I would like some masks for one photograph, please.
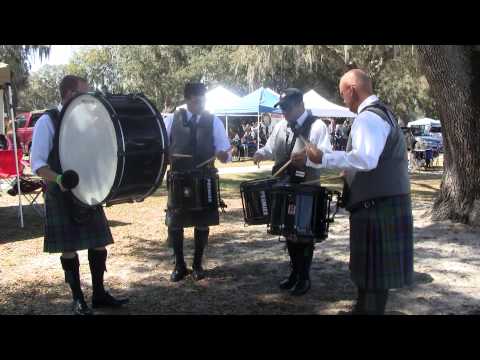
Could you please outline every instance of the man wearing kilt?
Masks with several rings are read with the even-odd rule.
[[[373,94],[371,80],[366,73],[359,69],[353,69],[344,74],[339,85],[340,94],[351,111],[358,114],[353,123],[346,150],[323,154],[315,149],[307,148],[307,156],[322,160],[320,167],[342,170],[345,182],[343,200],[345,207],[350,213],[350,263],[351,279],[358,288],[358,296],[352,314],[384,314],[389,289],[407,286],[413,283],[413,225],[406,145],[402,131],[392,111]]]
[[[79,315],[91,315],[92,312],[85,301],[80,282],[78,250],[88,249],[88,256],[93,285],[92,308],[111,307],[118,307],[128,302],[128,299],[117,299],[104,290],[104,273],[106,269],[107,250],[105,246],[111,244],[113,240],[105,214],[101,206],[90,209],[84,209],[75,204],[73,197],[62,185],[62,172],[59,156],[59,148],[60,110],[66,103],[78,93],[88,92],[88,84],[86,80],[76,76],[68,75],[62,79],[59,88],[62,101],[58,109],[51,109],[41,116],[34,128],[31,153],[31,163],[32,171],[44,179],[47,183],[47,190],[45,196],[46,221],[45,226],[44,251],[51,253],[61,253],[60,259],[65,275],[65,281],[70,285],[73,299],[73,313]]]
[[[169,140],[170,164],[170,171],[184,171],[195,170],[198,166],[216,158],[224,163],[231,161],[231,147],[223,125],[219,118],[205,111],[205,100],[206,86],[201,83],[186,83],[184,90],[184,97],[186,101],[187,109],[180,109],[164,120]],[[175,266],[170,278],[171,282],[177,282],[185,278],[188,274],[183,252],[184,227],[194,227],[194,254],[192,268],[192,275],[195,280],[203,279],[205,274],[202,264],[203,252],[208,242],[209,226],[219,224],[219,214],[218,209],[205,211],[200,211],[177,209],[172,206],[171,182],[167,179],[167,187],[170,189],[165,223],[168,227],[168,242],[172,246],[175,259]]]
[[[290,160],[291,161],[284,173],[285,175],[281,181],[296,183],[320,179],[320,170],[315,168],[311,160],[307,159],[304,141],[300,137],[309,141],[312,147],[328,152],[332,149],[327,127],[322,120],[314,116],[305,109],[302,92],[295,88],[289,88],[282,93],[279,102],[274,106],[279,106],[286,120],[280,122],[276,125],[267,141],[266,146],[258,150],[254,156],[254,162],[259,163],[260,161],[273,159],[275,163],[272,171],[273,175]],[[280,283],[280,289],[289,290],[291,295],[298,296],[304,295],[311,288],[310,271],[314,250],[314,239],[296,236],[288,236],[286,240],[286,245],[290,259],[291,269],[290,275]]]

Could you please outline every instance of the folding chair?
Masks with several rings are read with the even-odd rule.
[[[45,184],[40,178],[25,174],[25,167],[29,166],[28,162],[23,160],[23,153],[21,149],[17,150],[19,172],[20,176],[20,186],[21,194],[38,214],[42,217],[45,217],[44,207],[37,201],[40,195],[42,195],[45,191]],[[18,191],[16,174],[15,157],[14,150],[0,150],[0,180],[8,181],[7,182],[10,188],[7,193],[12,196],[18,196]]]

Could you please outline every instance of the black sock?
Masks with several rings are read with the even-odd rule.
[[[199,229],[195,228],[194,231],[194,255],[193,266],[194,268],[198,268],[202,266],[202,258],[205,246],[206,246],[208,242],[209,231],[208,227],[207,229]]]
[[[313,255],[313,244],[300,244],[299,247],[298,251],[298,255],[300,263],[299,265],[300,267],[300,279],[305,280],[309,280],[310,278],[310,269],[312,261]]]
[[[290,241],[287,240],[287,249],[289,254],[290,260],[291,272],[290,277],[297,277],[299,269],[298,268],[298,263],[296,250],[296,245]]]
[[[104,283],[104,273],[106,270],[107,249],[102,250],[88,249],[88,257],[91,274],[92,278],[93,296],[94,298],[103,296],[105,294]]]
[[[388,297],[388,290],[381,290],[375,289],[377,290],[367,290],[365,293],[365,310],[367,314],[372,315],[382,315],[384,314],[387,301]]]
[[[169,241],[172,245],[175,258],[175,267],[182,266],[184,267],[185,265],[184,257],[183,252],[183,246],[184,232],[183,228],[179,229],[170,229],[169,227],[168,231]]]
[[[388,289],[386,290],[380,290],[376,292],[375,297],[375,313],[378,315],[384,315],[387,302],[389,293]]]
[[[364,314],[366,311],[366,294],[367,294],[366,290],[362,288],[358,288],[357,298],[356,303],[354,308],[354,312],[358,314]]]
[[[72,296],[74,300],[84,300],[84,296],[81,289],[79,269],[80,264],[79,263],[78,254],[76,254],[74,258],[66,258],[60,257],[62,267],[65,273],[65,282],[69,284],[72,292]]]

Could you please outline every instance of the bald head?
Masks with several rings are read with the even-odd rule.
[[[350,70],[342,76],[340,83],[345,82],[349,86],[354,86],[360,91],[368,94],[368,96],[373,95],[372,83],[370,77],[363,71],[359,69]]]
[[[340,93],[345,103],[349,108],[352,112],[357,112],[358,106],[367,98],[373,94],[372,84],[371,80],[367,74],[363,71],[359,69],[352,69],[345,73],[341,78],[339,87]]]

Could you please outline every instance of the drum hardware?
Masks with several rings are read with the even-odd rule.
[[[170,156],[175,157],[179,157],[190,158],[194,156],[187,154],[173,154]]]

